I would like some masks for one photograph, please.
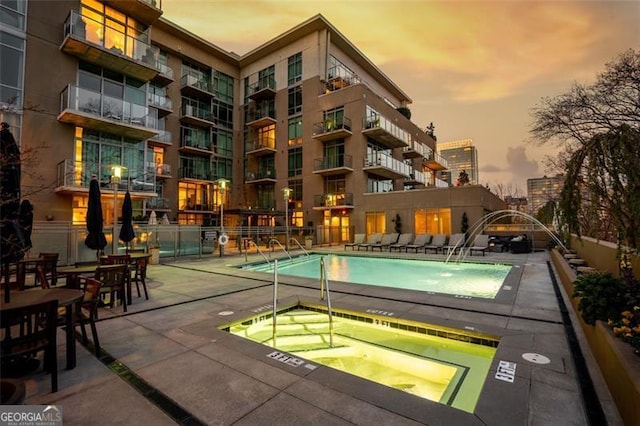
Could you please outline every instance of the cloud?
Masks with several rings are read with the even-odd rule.
[[[516,177],[521,178],[522,176],[526,177],[535,176],[538,174],[538,165],[537,161],[527,159],[526,148],[522,146],[517,147],[507,147],[506,157],[507,163],[507,169]]]
[[[503,172],[506,170],[505,169],[495,165],[491,164],[487,164],[487,165],[480,167],[479,166],[479,171],[485,173],[492,173]]]

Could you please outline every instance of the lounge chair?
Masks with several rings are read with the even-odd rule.
[[[431,242],[432,236],[431,234],[418,234],[412,243],[406,245],[405,250],[408,254],[408,250],[413,250],[416,254],[420,250],[424,250],[427,245]]]
[[[347,247],[351,247],[352,250],[355,250],[355,247],[365,242],[365,234],[355,234],[353,242],[347,243],[343,246],[345,251]]]
[[[383,248],[387,248],[398,240],[399,234],[397,233],[392,233],[388,234],[384,234],[380,243],[374,244],[370,247],[372,251],[377,248],[381,251],[382,251]]]
[[[484,257],[485,253],[489,246],[489,235],[482,234],[478,234],[475,238],[473,243],[469,250],[470,255],[473,255],[474,252],[481,252]]]
[[[359,252],[361,248],[365,248],[368,251],[371,246],[375,244],[379,244],[381,242],[382,238],[382,234],[380,233],[375,233],[371,235],[370,234],[365,243],[358,244],[358,250]]]
[[[462,249],[465,243],[465,233],[456,233],[452,234],[447,245],[442,248],[443,255],[446,249],[447,254],[453,252],[454,254],[458,251]]]
[[[404,233],[399,236],[398,242],[389,245],[389,250],[390,252],[396,249],[400,252],[404,247],[405,249],[407,245],[410,244],[413,238],[413,234],[411,233]]]
[[[432,250],[436,252],[437,254],[440,250],[444,251],[444,247],[446,243],[447,237],[445,234],[436,234],[433,238],[430,244],[428,244],[424,246],[425,254],[427,250]]]

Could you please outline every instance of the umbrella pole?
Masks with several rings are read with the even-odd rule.
[[[3,265],[3,272],[5,288],[4,295],[4,302],[9,304],[10,300],[10,277],[9,266],[9,262],[5,262]]]

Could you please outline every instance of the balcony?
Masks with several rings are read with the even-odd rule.
[[[64,35],[61,50],[83,60],[121,73],[143,81],[148,81],[154,78],[159,72],[157,66],[158,48],[149,44],[142,40],[118,31],[75,11],[71,12],[64,24]]]
[[[410,136],[408,133],[393,123],[382,115],[377,114],[366,117],[363,122],[363,129],[362,133],[373,140],[382,144],[389,148],[403,148],[409,146]]]
[[[341,174],[349,173],[353,172],[353,160],[351,155],[340,155],[336,156],[326,157],[319,159],[314,159],[314,166],[313,173],[327,176]]]
[[[214,154],[211,148],[212,146],[210,139],[207,137],[201,137],[185,136],[181,141],[179,149],[182,152],[189,152],[194,154],[205,155],[209,156]]]
[[[408,159],[417,158],[423,158],[429,156],[430,148],[414,140],[409,141],[409,146],[403,148],[402,153],[404,158]]]
[[[67,194],[75,194],[88,193],[90,181],[93,175],[97,176],[100,182],[101,190],[103,194],[114,190],[114,186],[110,183],[111,175],[111,164],[105,165],[101,165],[97,163],[85,162],[79,162],[69,159],[60,162],[57,166],[57,180],[55,192]],[[123,175],[118,187],[118,191],[126,191],[128,188],[132,196],[143,197],[148,197],[155,196],[155,172],[146,168],[137,169],[125,168],[123,171]]]
[[[172,136],[171,132],[164,130],[157,130],[158,134],[150,137],[148,141],[150,146],[166,147],[172,145]]]
[[[263,138],[251,140],[245,143],[245,155],[259,156],[276,153],[275,144],[275,138],[271,137],[267,138]]]
[[[166,179],[172,177],[171,172],[171,165],[167,164],[148,162],[147,165],[147,173],[151,174],[155,173],[156,177],[159,179]]]
[[[168,211],[171,209],[170,204],[170,199],[161,197],[157,197],[155,198],[151,198],[146,201],[146,208],[150,210],[163,211]]]
[[[61,94],[61,113],[57,116],[58,121],[75,125],[80,127],[93,129],[138,140],[149,139],[157,134],[157,111],[148,107],[131,103],[120,99],[107,96],[101,93],[88,90],[72,85],[68,85]]]
[[[315,123],[313,127],[313,138],[322,141],[326,141],[344,138],[348,137],[352,135],[351,127],[351,121],[348,117],[343,117],[337,120],[329,119],[319,123]]]
[[[256,169],[250,170],[245,173],[245,183],[249,184],[272,183],[276,183],[276,178],[275,169],[271,168],[260,168]]]
[[[204,169],[184,168],[180,168],[179,171],[179,179],[186,179],[203,181],[207,181],[209,182],[214,180],[213,173],[209,170]]]
[[[363,171],[370,173],[389,179],[409,178],[413,170],[411,166],[406,164],[387,155],[379,154],[370,154],[364,160],[364,164]]]
[[[180,211],[199,212],[215,212],[219,210],[216,205],[208,203],[200,203],[188,201],[188,202],[180,207]]]
[[[173,69],[166,65],[159,62],[157,66],[160,72],[153,78],[153,81],[161,85],[165,86],[173,82],[174,82]]]
[[[448,169],[448,163],[446,159],[445,159],[437,153],[432,151],[428,158],[423,161],[423,165],[424,165],[433,171],[440,171]]]
[[[275,114],[275,110],[272,108],[260,108],[250,109],[247,114],[247,121],[246,125],[255,128],[261,128],[272,124],[276,124]]]
[[[214,125],[212,114],[210,109],[201,108],[197,106],[188,104],[183,104],[181,110],[180,121],[197,126],[204,127],[210,127]]]
[[[338,194],[320,194],[314,195],[314,201],[313,210],[330,210],[334,208],[339,209],[345,209],[343,208],[354,209],[353,194],[351,193],[340,193]]]
[[[187,74],[182,76],[181,81],[181,92],[185,95],[190,97],[194,97],[204,99],[211,100],[214,96],[210,81],[206,79],[202,78],[198,78],[192,75]]]
[[[173,112],[173,107],[171,99],[165,96],[154,94],[149,94],[147,101],[148,106],[155,107],[158,111],[158,118],[161,118]]]
[[[248,98],[257,101],[274,98],[276,94],[276,81],[272,76],[267,78],[260,78],[258,82],[249,85],[248,90],[249,91]]]
[[[424,173],[420,171],[416,170],[414,170],[410,172],[410,176],[407,178],[405,178],[404,182],[403,182],[405,186],[412,186],[425,185],[426,183],[426,177]]]
[[[152,24],[159,19],[163,12],[162,9],[162,0],[135,0],[131,1],[115,0],[103,0],[104,3],[118,10],[142,23],[147,26]]]

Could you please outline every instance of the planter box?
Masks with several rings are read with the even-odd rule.
[[[634,354],[632,346],[618,338],[614,336],[609,326],[601,321],[597,321],[595,326],[587,324],[583,321],[577,307],[579,299],[570,297],[573,293],[573,283],[576,278],[575,273],[557,250],[552,250],[551,258],[567,295],[571,298],[571,305],[579,320],[580,324],[590,348],[606,382],[621,417],[626,425],[640,425],[640,357]]]

